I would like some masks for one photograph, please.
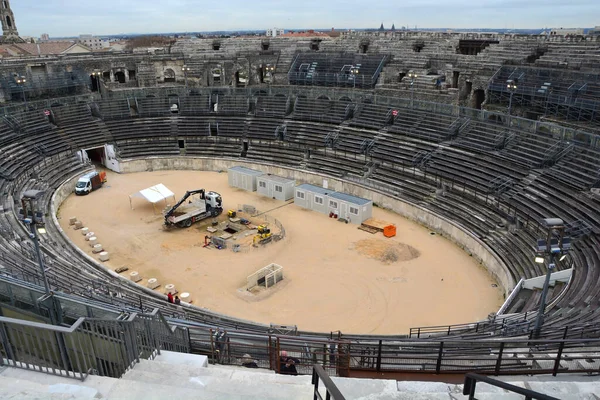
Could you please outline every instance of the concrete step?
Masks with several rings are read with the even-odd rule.
[[[309,397],[312,391],[309,376],[291,376],[267,374],[260,375],[240,369],[239,371],[227,370],[223,373],[219,368],[202,368],[180,375],[177,368],[164,369],[164,363],[159,372],[152,372],[136,368],[126,373],[122,379],[132,381],[136,383],[154,383],[159,382],[163,385],[167,385],[179,389],[183,388],[203,392],[209,392],[218,395],[230,395],[251,394],[254,398],[275,399],[283,398],[288,399],[301,399]],[[193,372],[202,372],[194,377]],[[210,374],[204,374],[209,370]]]

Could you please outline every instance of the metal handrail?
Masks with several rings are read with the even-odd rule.
[[[474,373],[466,373],[463,390],[463,394],[469,396],[469,400],[477,400],[475,397],[476,383],[479,381],[519,394],[524,395],[526,400],[530,400],[534,399],[541,400],[560,400],[557,398],[527,389],[523,388],[498,380]]]
[[[314,364],[313,366],[312,383],[314,387],[314,399],[317,400],[329,399],[338,400],[345,400],[345,398],[331,379],[322,366],[318,364]],[[322,381],[324,385],[326,392],[325,399],[319,391],[319,382]]]

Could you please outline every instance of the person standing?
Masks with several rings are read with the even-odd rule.
[[[169,292],[167,295],[168,302],[170,303],[174,303],[173,295]]]

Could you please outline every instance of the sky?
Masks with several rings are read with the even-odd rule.
[[[66,36],[75,36],[86,33],[100,35],[129,33],[193,32],[223,30],[261,30],[274,27],[286,29],[378,28],[382,22],[388,29],[393,24],[398,28],[405,26],[421,28],[479,28],[530,29],[552,27],[592,27],[600,24],[600,0],[369,0],[360,2],[349,0],[239,0],[217,1],[195,0],[12,0],[11,4],[20,36],[38,37],[43,33],[48,33],[51,37]]]

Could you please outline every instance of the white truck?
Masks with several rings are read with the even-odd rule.
[[[106,182],[106,172],[100,172],[94,171],[81,176],[78,180],[75,187],[75,195],[86,195],[90,193],[90,192],[99,188]]]
[[[212,191],[206,192],[202,188],[197,190],[187,191],[180,201],[164,213],[164,223],[166,227],[171,227],[175,225],[181,228],[185,228],[189,227],[194,223],[210,217],[215,217],[221,214],[223,210],[222,203],[222,198],[220,194]]]

